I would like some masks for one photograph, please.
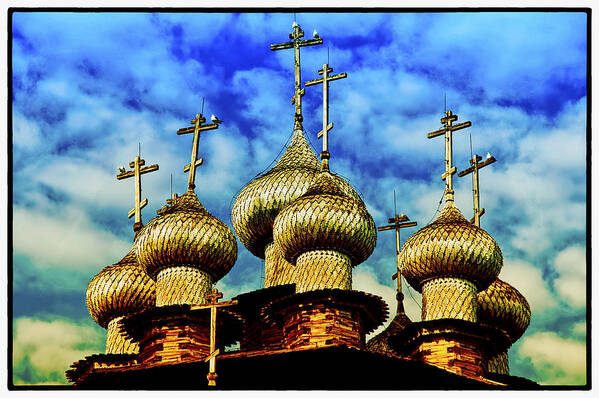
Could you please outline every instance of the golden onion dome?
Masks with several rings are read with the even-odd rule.
[[[350,257],[353,266],[357,265],[368,258],[376,245],[376,230],[374,222],[371,216],[367,211],[364,203],[349,196],[342,190],[334,176],[327,171],[318,174],[310,188],[299,198],[283,209],[275,220],[273,233],[275,241],[282,250],[287,261],[294,263],[298,256],[305,252],[315,250],[334,250],[344,253]]]
[[[415,233],[406,241],[400,253],[401,271],[407,280],[416,290],[421,291],[423,284],[431,279],[444,278],[461,278],[475,283],[480,291],[485,289],[498,275],[503,262],[500,248],[493,238],[485,231],[466,220],[458,209],[451,205],[446,205],[434,222]]]
[[[477,297],[478,307],[478,322],[485,325],[494,327],[506,331],[513,343],[518,340],[522,335],[530,323],[531,317],[531,309],[525,297],[515,288],[509,284],[497,278],[488,288],[478,293]]]
[[[101,270],[89,283],[86,293],[86,303],[91,316],[97,324],[105,328],[109,321],[117,317],[127,315],[154,307],[155,303],[155,284],[137,263],[134,248],[120,261]]]
[[[282,209],[298,197],[305,193],[314,178],[320,172],[320,163],[306,140],[304,133],[300,130],[296,130],[291,141],[284,154],[271,170],[253,180],[241,190],[233,205],[232,214],[232,220],[235,231],[239,239],[249,251],[257,257],[264,258],[264,251],[267,244],[273,240],[273,226],[275,218]],[[343,192],[358,201],[362,201],[358,193],[351,187],[347,181],[338,176],[334,176]]]
[[[195,268],[207,273],[216,281],[223,277],[234,265],[237,255],[237,247],[235,238],[230,228],[207,211],[194,193],[189,191],[181,196],[172,200],[170,205],[164,207],[158,212],[159,216],[153,219],[139,232],[134,246],[139,263],[154,280],[158,272],[162,269],[175,266],[186,266]]]

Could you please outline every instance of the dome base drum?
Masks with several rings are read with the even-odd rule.
[[[206,304],[208,301],[207,296],[211,290],[212,284],[212,279],[210,275],[193,267],[181,266],[164,268],[158,273],[156,281],[156,306],[158,307],[179,304]]]
[[[339,289],[350,290],[352,286],[352,265],[349,257],[342,253],[332,250],[312,250],[302,254],[297,258],[296,265],[297,269],[296,284],[296,288],[298,293],[314,290],[329,289]]]
[[[509,364],[507,350],[493,357],[488,360],[487,365],[487,373],[495,373],[500,374],[509,375]]]
[[[107,326],[106,350],[106,354],[137,354],[139,351],[139,347],[137,343],[125,338],[125,337],[120,331],[120,325],[119,323],[123,316],[112,319]]]
[[[265,249],[265,277],[264,288],[281,285],[295,283],[295,276],[297,268],[290,263],[285,259],[281,250],[274,242],[270,242]]]
[[[424,283],[422,291],[422,320],[426,321],[440,319],[459,319],[472,322],[477,322],[477,289],[475,284],[467,280],[456,278],[439,278]]]

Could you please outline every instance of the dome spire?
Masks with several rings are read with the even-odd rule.
[[[328,131],[333,128],[333,123],[328,123],[329,109],[329,82],[347,77],[347,73],[344,72],[336,75],[329,76],[329,73],[333,72],[333,68],[330,68],[326,62],[322,69],[318,71],[319,75],[323,75],[323,77],[318,79],[305,82],[306,87],[322,83],[323,87],[323,128],[318,134],[318,138],[323,138],[323,149],[321,154],[322,166],[322,171],[329,171],[328,159],[330,158],[330,154],[328,151]]]
[[[323,44],[323,40],[316,33],[314,39],[306,40],[299,40],[305,35],[298,23],[294,22],[293,25],[293,31],[289,34],[289,38],[293,41],[277,44],[271,44],[270,49],[273,51],[294,48],[295,89],[294,95],[292,98],[292,104],[295,104],[294,130],[303,130],[302,121],[303,121],[301,99],[305,92],[305,90],[301,88],[301,75],[300,52],[300,47]]]
[[[456,168],[452,163],[452,132],[472,126],[470,120],[456,125],[452,125],[453,122],[458,120],[458,116],[449,109],[441,119],[441,123],[445,126],[443,128],[427,134],[427,138],[433,138],[441,135],[445,135],[445,172],[442,174],[442,178],[445,182],[445,198],[446,204],[453,206],[454,198],[453,182],[452,177],[456,172]]]
[[[404,312],[403,301],[404,296],[402,292],[401,279],[400,254],[400,229],[402,228],[416,226],[418,222],[410,222],[408,217],[402,213],[400,217],[396,211],[394,218],[389,218],[388,221],[390,225],[383,226],[378,228],[378,231],[382,231],[394,229],[395,230],[396,244],[396,257],[397,271],[392,278],[397,280],[397,314]],[[394,208],[396,203],[395,194],[395,189],[394,192]]]
[[[472,155],[472,159],[470,161],[471,167],[462,171],[458,173],[458,177],[462,177],[468,174],[472,173],[473,193],[473,206],[474,216],[471,222],[473,222],[475,226],[480,227],[480,217],[485,213],[485,209],[480,209],[480,202],[479,179],[478,170],[482,168],[495,162],[497,160],[487,152],[487,156],[486,161],[480,162],[483,158],[476,154]]]
[[[141,209],[146,206],[148,202],[147,198],[142,201],[141,198],[141,174],[143,174],[154,171],[159,170],[158,164],[150,165],[152,166],[140,167],[145,165],[145,160],[140,158],[140,154],[137,155],[133,161],[129,163],[129,166],[134,169],[126,172],[124,167],[119,167],[120,173],[115,177],[119,180],[134,177],[135,197],[135,201],[134,208],[129,211],[128,218],[135,216],[135,222],[133,227],[135,234],[142,228]]]
[[[197,158],[198,154],[198,150],[201,131],[205,131],[209,130],[218,129],[219,125],[221,122],[216,116],[212,115],[211,119],[213,123],[206,125],[202,125],[206,120],[201,113],[197,113],[196,118],[189,122],[193,125],[192,127],[182,128],[177,131],[178,135],[193,133],[193,140],[191,158],[191,162],[183,168],[185,173],[189,171],[188,188],[188,192],[193,192],[196,186],[195,183],[195,172],[197,167],[203,164],[203,158]]]

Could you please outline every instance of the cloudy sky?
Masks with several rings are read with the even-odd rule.
[[[200,111],[203,97],[205,114],[217,114],[224,122],[220,129],[203,134],[199,152],[206,162],[197,172],[196,191],[208,210],[231,226],[230,211],[234,195],[277,157],[293,131],[293,51],[270,52],[269,44],[287,41],[294,14],[140,13],[16,13],[12,15],[13,291],[13,382],[21,384],[65,384],[64,371],[74,360],[104,350],[105,331],[92,321],[85,305],[85,290],[90,279],[104,267],[123,258],[132,244],[132,222],[126,216],[133,203],[133,180],[116,181],[117,168],[133,160],[139,144],[146,164],[160,163],[160,171],[143,175],[143,196],[150,200],[142,216],[146,223],[169,196],[171,173],[174,192],[184,193],[188,179],[182,167],[190,161],[191,137],[175,135]],[[518,288],[530,302],[533,314],[529,330],[510,350],[511,372],[545,384],[584,384],[586,380],[586,209],[587,19],[584,13],[526,13],[345,14],[300,12],[296,18],[309,39],[316,28],[325,45],[302,49],[302,81],[314,79],[328,56],[335,73],[348,72],[348,78],[331,84],[330,120],[336,125],[330,136],[331,170],[346,177],[361,193],[377,225],[383,225],[393,213],[393,189],[397,191],[398,209],[420,225],[402,231],[402,241],[435,218],[443,191],[443,138],[427,140],[426,133],[440,128],[446,94],[448,107],[473,126],[454,134],[454,162],[459,171],[468,167],[471,137],[473,151],[483,156],[489,151],[499,161],[481,171],[481,204],[486,210],[481,224],[500,244],[505,261],[500,277]],[[394,309],[394,236],[380,232],[373,256],[354,270],[354,288],[380,294]],[[262,286],[263,263],[240,245],[236,266],[218,285],[227,298]],[[321,88],[308,87],[303,101],[305,128],[315,150],[320,151],[316,135],[322,124]],[[466,217],[472,217],[471,177],[455,178],[456,203]],[[420,295],[406,287],[406,309],[413,320],[420,318]]]

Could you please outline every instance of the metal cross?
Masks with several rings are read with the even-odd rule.
[[[478,170],[482,168],[495,162],[497,160],[488,153],[485,162],[479,162],[483,159],[478,155],[474,154],[470,161],[471,167],[462,171],[458,173],[458,177],[462,177],[471,173],[473,174],[472,178],[473,182],[473,204],[474,216],[471,221],[478,227],[480,227],[480,218],[485,212],[484,208],[480,210],[480,202],[479,179],[479,175]]]
[[[335,75],[329,76],[329,73],[333,72],[333,68],[329,68],[325,62],[322,69],[318,71],[319,75],[323,75],[323,77],[318,79],[305,82],[306,87],[322,83],[323,85],[323,128],[318,134],[318,138],[323,138],[323,150],[321,154],[322,166],[322,170],[329,170],[328,160],[330,157],[328,150],[328,131],[333,128],[333,123],[328,123],[329,109],[329,82],[335,80],[342,79],[348,77],[346,72]]]
[[[442,175],[442,180],[446,181],[445,190],[445,201],[453,204],[454,198],[453,193],[454,195],[452,175],[456,173],[456,167],[452,165],[452,132],[472,126],[470,120],[456,125],[452,125],[453,122],[458,120],[458,116],[454,114],[450,110],[445,112],[445,116],[441,119],[441,123],[445,126],[441,129],[427,134],[427,138],[433,138],[445,134],[445,171]]]
[[[133,228],[136,233],[140,230],[143,225],[141,219],[141,209],[146,206],[148,202],[147,198],[141,201],[141,174],[143,174],[158,170],[159,168],[158,164],[156,164],[142,168],[145,164],[145,160],[140,158],[140,156],[136,156],[133,162],[129,162],[129,166],[134,169],[126,172],[124,167],[119,168],[120,173],[116,176],[118,180],[134,177],[135,195],[135,201],[134,208],[128,212],[128,218],[135,216],[135,222]]]
[[[294,48],[295,87],[294,95],[292,98],[292,104],[295,104],[294,130],[298,129],[303,130],[302,122],[303,120],[301,102],[301,97],[305,94],[305,90],[301,88],[300,48],[300,47],[318,45],[322,44],[324,41],[315,34],[315,39],[305,40],[299,40],[305,35],[298,23],[294,22],[293,25],[293,31],[289,34],[289,38],[293,41],[279,44],[271,44],[270,49],[273,51]]]
[[[403,212],[400,217],[396,212],[394,218],[389,218],[388,222],[393,224],[384,226],[378,228],[378,231],[382,231],[394,229],[396,233],[396,256],[397,272],[391,277],[397,280],[397,294],[398,306],[402,304],[399,303],[403,300],[402,286],[401,285],[400,256],[400,229],[407,227],[412,227],[417,225],[417,222],[409,222],[409,219]]]
[[[201,114],[197,114],[194,120],[189,122],[193,125],[192,127],[182,128],[177,131],[178,135],[193,133],[193,143],[192,147],[191,160],[190,164],[184,166],[184,172],[189,172],[188,187],[188,191],[193,192],[196,186],[195,183],[195,172],[197,167],[203,164],[203,158],[197,158],[200,135],[201,131],[205,131],[209,130],[218,129],[220,121],[214,117],[213,118],[216,122],[206,125],[202,125],[206,120]]]

